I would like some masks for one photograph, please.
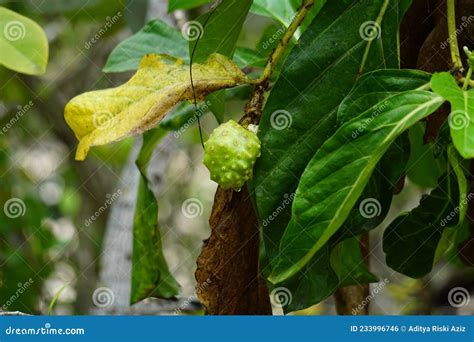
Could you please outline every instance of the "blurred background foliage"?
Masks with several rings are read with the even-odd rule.
[[[74,96],[86,91],[119,85],[130,77],[131,72],[105,73],[103,69],[109,56],[115,47],[142,28],[149,21],[158,18],[178,28],[188,20],[196,18],[209,8],[206,1],[174,1],[174,12],[168,14],[168,3],[164,0],[34,0],[16,1],[0,0],[1,5],[35,20],[44,29],[48,37],[50,56],[46,74],[39,77],[21,75],[0,66],[0,127],[7,129],[0,132],[0,206],[12,198],[20,198],[26,206],[23,215],[15,219],[0,214],[0,302],[4,310],[46,314],[55,295],[66,285],[55,305],[54,314],[88,314],[93,307],[92,293],[99,285],[101,253],[109,209],[89,225],[85,223],[117,189],[123,168],[134,161],[130,157],[137,137],[112,144],[93,148],[87,162],[74,162],[76,139],[62,117],[64,106]],[[202,242],[209,234],[207,223],[216,186],[209,178],[208,171],[201,165],[202,151],[195,121],[188,122],[194,111],[190,105],[181,105],[163,122],[162,127],[175,130],[171,153],[164,181],[166,191],[160,199],[160,227],[164,231],[165,251],[172,272],[181,284],[183,298],[193,295],[195,282],[193,273]],[[286,12],[260,1],[263,5],[255,8],[247,18],[237,44],[241,48],[243,59],[240,64],[249,73],[257,71],[283,32],[282,25],[287,24],[295,12],[291,7]],[[436,312],[419,280],[410,280],[387,269],[383,261],[383,253],[379,249],[372,264],[381,279],[390,274],[389,290],[374,300],[374,313],[421,313]],[[400,211],[414,206],[425,189],[409,183],[397,199],[386,222],[394,218]],[[225,119],[240,117],[249,92],[248,86],[227,92]],[[181,205],[186,198],[198,198],[203,205],[202,215],[192,220],[183,216]],[[300,314],[332,313],[333,303],[329,300]],[[201,120],[205,139],[218,122],[210,114]],[[441,288],[445,279],[456,277],[457,271],[448,267],[442,272],[436,272]],[[420,301],[430,304],[411,305]],[[114,17],[113,24],[104,28]],[[426,165],[432,165],[433,161],[427,160]],[[203,6],[195,8],[197,2]]]

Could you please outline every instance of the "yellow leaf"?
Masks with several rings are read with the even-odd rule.
[[[182,60],[163,55],[148,54],[144,56],[136,73],[129,81],[119,87],[89,92],[77,96],[68,103],[65,109],[65,120],[72,129],[79,140],[76,156],[76,160],[84,160],[91,146],[106,144],[134,134],[139,134],[156,126],[162,119],[178,102],[193,99],[188,65],[184,65]],[[245,75],[231,60],[224,56],[217,54],[212,54],[204,64],[193,64],[193,83],[197,99],[201,100],[210,93],[221,89],[234,87],[241,84],[248,83],[249,79]]]

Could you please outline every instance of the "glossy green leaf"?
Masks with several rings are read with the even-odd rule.
[[[301,178],[292,207],[292,218],[286,229],[280,244],[281,257],[271,277],[272,282],[278,282],[291,276],[300,270],[312,257],[337,231],[342,225],[361,194],[375,167],[390,146],[398,136],[414,124],[436,110],[443,102],[442,98],[430,92],[414,90],[396,95],[376,105],[359,116],[343,125],[317,152],[307,167]]]
[[[450,130],[454,145],[463,158],[469,159],[474,158],[474,90],[464,91],[458,86],[453,76],[446,72],[434,74],[431,81],[433,91],[443,97],[451,103],[451,112],[449,119]]]
[[[194,52],[194,57],[193,61],[199,63],[205,60],[214,53],[218,53],[226,56],[232,58],[236,48],[236,44],[251,5],[253,0],[241,0],[237,1],[231,0],[223,0],[215,9],[211,9],[208,13],[198,17],[196,21],[188,22],[188,28],[185,33],[190,41],[189,43],[190,55]],[[211,102],[210,108],[219,123],[224,122],[225,104],[225,89],[210,95],[206,98]]]
[[[22,73],[32,75],[40,75],[45,73],[48,60],[48,41],[45,33],[41,27],[34,21],[24,16],[0,6],[0,65],[3,65],[9,69]]]
[[[212,0],[169,0],[168,8],[168,12],[171,12],[180,9],[184,10],[189,9],[190,9],[206,4],[212,2]]]
[[[158,203],[153,193],[150,189],[146,174],[146,170],[153,151],[161,139],[166,135],[166,131],[157,128],[148,132],[143,135],[143,144],[138,157],[136,163],[141,175],[139,181],[138,191],[134,217],[133,236],[132,274],[131,305],[148,297],[169,298],[176,297],[179,293],[179,285],[169,270],[162,248],[162,242],[161,233],[158,226]]]
[[[398,272],[414,278],[419,278],[430,272],[434,264],[436,251],[444,230],[450,226],[456,225],[458,220],[458,214],[456,210],[456,201],[459,195],[454,173],[451,169],[441,179],[438,186],[428,195],[423,196],[418,207],[399,217],[386,228],[383,239],[383,249],[386,255],[387,265]]]
[[[251,185],[255,192],[257,211],[262,222],[269,217],[280,207],[284,197],[294,193],[298,184],[299,178],[316,151],[335,131],[338,126],[336,116],[339,105],[352,88],[361,70],[374,70],[384,66],[396,68],[399,64],[392,65],[384,60],[389,51],[397,57],[397,44],[383,44],[387,34],[395,35],[398,29],[398,24],[381,31],[379,39],[367,41],[360,35],[359,30],[365,22],[376,21],[382,22],[385,15],[398,16],[397,2],[383,1],[353,1],[336,0],[328,2],[322,9],[303,34],[284,63],[281,74],[271,92],[265,107],[259,130],[259,136],[262,142],[262,155],[257,162],[254,172],[254,180]],[[289,208],[285,208],[278,216],[262,228],[267,252],[270,262],[281,253],[277,247],[291,215]]]
[[[418,123],[409,130],[409,134],[411,149],[410,157],[407,168],[407,175],[410,180],[421,187],[428,188],[433,188],[437,186],[439,177],[446,172],[446,161],[441,154],[436,156],[437,147],[434,142],[425,144],[424,139],[425,127],[425,123]]]

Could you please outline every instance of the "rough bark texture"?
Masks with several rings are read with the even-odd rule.
[[[197,286],[197,294],[204,305],[208,314],[217,315],[268,315],[272,313],[267,289],[259,270],[259,236],[258,223],[247,189],[243,188],[240,192],[222,190],[218,188],[215,197],[214,205],[210,219],[211,235],[205,242],[197,263],[198,267],[196,272]]]

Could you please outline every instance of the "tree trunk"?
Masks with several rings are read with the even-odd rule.
[[[197,295],[204,305],[208,314],[215,315],[270,315],[272,312],[267,289],[259,268],[259,234],[258,221],[246,187],[239,192],[222,190],[219,186],[216,193],[211,216],[209,221],[211,229],[211,236],[204,242],[204,246],[197,262],[198,267],[196,272],[197,286]]]

